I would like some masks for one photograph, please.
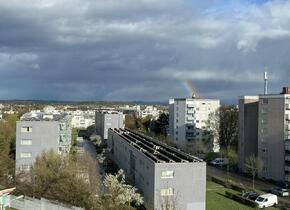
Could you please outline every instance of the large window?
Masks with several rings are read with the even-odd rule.
[[[24,152],[20,153],[20,158],[30,158],[32,156],[31,152]]]
[[[174,193],[174,189],[172,188],[164,188],[163,190],[162,188],[160,192],[161,196],[172,196]]]
[[[23,133],[27,133],[32,132],[32,127],[21,127],[21,132]]]
[[[21,145],[32,145],[32,140],[30,139],[22,139],[21,141]]]
[[[162,171],[161,174],[161,178],[165,179],[168,178],[173,178],[174,176],[174,172],[172,171],[166,170],[168,171]]]

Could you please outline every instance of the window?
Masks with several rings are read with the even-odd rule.
[[[165,178],[173,178],[174,176],[174,172],[172,171],[162,171],[161,174],[161,178],[167,179]]]
[[[174,210],[175,209],[175,205],[171,204],[162,204],[161,206],[161,210]]]
[[[266,134],[267,132],[267,128],[262,128],[261,131],[262,134]]]
[[[20,169],[23,171],[29,171],[31,169],[31,165],[21,165]]]
[[[24,153],[20,153],[20,158],[30,158],[31,156],[31,152],[22,152]]]
[[[267,120],[265,119],[261,119],[261,124],[267,124]]]
[[[262,114],[266,114],[267,113],[267,109],[264,107],[262,107],[261,112]]]
[[[262,99],[262,104],[268,104],[268,99],[266,98],[264,99]]]
[[[21,132],[23,133],[27,133],[32,132],[32,127],[21,127]]]
[[[173,188],[164,188],[163,190],[162,188],[160,192],[161,196],[170,196],[174,194],[174,192]]]
[[[30,139],[22,139],[21,141],[21,145],[32,145],[32,140]]]

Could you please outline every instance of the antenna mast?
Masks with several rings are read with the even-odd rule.
[[[264,72],[264,95],[267,95],[268,93],[268,73],[266,72]]]

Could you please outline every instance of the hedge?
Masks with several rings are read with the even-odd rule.
[[[226,196],[231,199],[246,205],[252,207],[257,207],[257,205],[254,201],[244,198],[241,196],[237,194],[229,192],[230,191],[225,191]]]

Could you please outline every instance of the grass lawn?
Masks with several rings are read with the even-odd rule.
[[[252,210],[256,208],[249,207],[240,203],[225,197],[225,188],[222,186],[210,181],[207,181],[206,201],[206,210]],[[265,209],[269,210],[277,210],[279,209],[275,208],[270,207]],[[228,189],[227,189],[229,191],[233,191]]]

